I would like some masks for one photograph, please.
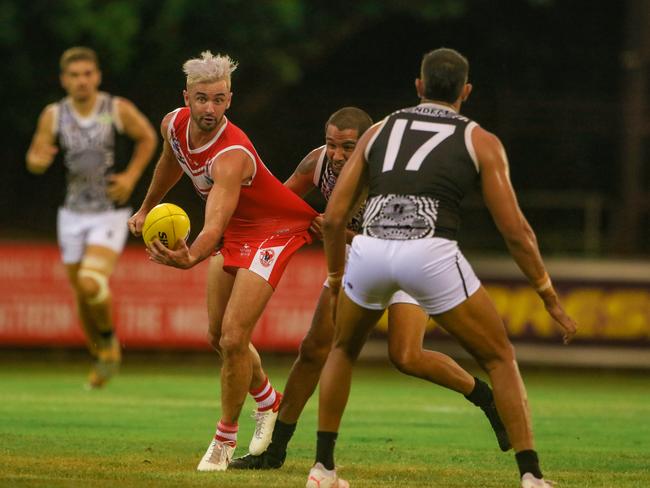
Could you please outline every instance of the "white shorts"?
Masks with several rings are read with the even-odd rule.
[[[57,222],[58,241],[61,252],[63,264],[71,264],[81,262],[87,245],[93,245],[108,248],[119,254],[123,249],[128,236],[128,229],[127,222],[131,214],[131,208],[123,208],[94,213],[84,213],[76,212],[63,208],[59,208]]]
[[[360,306],[368,309],[379,310],[387,308],[393,296],[397,291],[402,290],[413,298],[432,316],[448,311],[463,302],[478,290],[480,283],[470,265],[459,250],[456,241],[440,238],[430,238],[411,240],[386,240],[360,235],[353,240],[344,278],[344,289],[349,298]]]
[[[388,303],[388,307],[394,304],[399,303],[418,305],[419,307],[419,303],[413,298],[403,291],[399,290],[393,294]],[[349,257],[351,246],[348,244],[346,244],[346,273],[347,271],[347,260]],[[323,283],[323,287],[329,288],[327,277]]]

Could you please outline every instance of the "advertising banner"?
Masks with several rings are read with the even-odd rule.
[[[149,262],[143,247],[130,247],[125,250],[111,279],[114,317],[120,339],[126,348],[187,349],[208,349],[206,295],[207,261],[190,270],[179,270]],[[76,311],[75,299],[55,245],[0,243],[0,347],[81,346],[84,341]],[[636,265],[593,263],[580,267],[548,262],[549,269],[568,312],[581,326],[576,343],[644,347],[650,347],[650,272],[646,263]],[[321,292],[326,270],[323,254],[320,249],[305,249],[294,257],[254,332],[253,341],[260,350],[295,351],[310,325],[314,308]],[[509,260],[473,260],[474,267],[488,290],[514,341],[560,344],[560,336],[538,297]],[[447,335],[431,321],[428,334],[438,340]],[[377,327],[377,334],[382,336],[386,329],[385,316]]]
[[[113,314],[120,340],[127,348],[209,349],[207,340],[208,320],[206,304],[207,261],[189,270],[179,270],[150,262],[143,248],[133,247],[125,250],[111,279],[113,294]],[[18,245],[0,244],[0,346],[81,346],[84,341],[76,310],[75,299],[57,248],[51,245]],[[321,290],[323,278],[326,274],[325,263],[320,252],[303,252],[294,257],[255,331],[253,338],[256,345],[264,350],[294,351],[311,323],[311,316]]]

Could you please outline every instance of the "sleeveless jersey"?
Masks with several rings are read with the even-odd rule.
[[[460,201],[478,182],[478,165],[470,134],[477,124],[447,107],[430,103],[425,103],[417,106],[400,110],[388,116],[368,144],[365,152],[369,168],[369,194],[363,219],[363,231],[365,235],[385,239],[403,240],[436,237],[455,239],[460,223]]]
[[[67,187],[64,208],[78,212],[100,212],[115,208],[115,203],[107,196],[107,175],[113,169],[116,131],[121,132],[121,123],[114,107],[113,99],[109,94],[100,92],[93,113],[87,117],[82,117],[75,111],[69,98],[65,98],[55,105],[55,118],[54,133],[63,152],[66,171]]]
[[[238,150],[245,152],[252,160],[255,166],[252,181],[248,184],[242,186],[237,207],[229,222],[224,235],[224,239],[265,238],[272,236],[290,235],[306,231],[317,214],[307,203],[277,180],[263,163],[253,145],[244,132],[227,119],[211,141],[199,148],[193,149],[189,148],[189,131],[190,113],[189,108],[183,107],[174,111],[168,129],[168,139],[178,162],[183,170],[190,178],[198,194],[205,200],[213,185],[212,165],[219,156],[227,151]]]
[[[317,161],[314,173],[313,181],[314,185],[318,188],[326,201],[328,202],[338,178],[338,176],[332,168],[330,162],[327,158],[326,153],[326,146],[322,146]],[[348,224],[347,228],[356,233],[361,232],[363,214],[366,207],[364,202]]]

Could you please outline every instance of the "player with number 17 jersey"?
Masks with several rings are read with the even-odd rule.
[[[351,257],[346,274],[346,292],[351,299],[361,306],[371,309],[386,308],[385,298],[401,288],[412,296],[431,314],[442,313],[463,302],[479,289],[480,282],[469,264],[458,248],[456,237],[460,224],[460,204],[465,195],[479,183],[479,169],[471,135],[477,124],[448,106],[434,103],[423,103],[418,106],[402,109],[386,117],[366,146],[365,155],[368,162],[368,197],[363,218],[362,234],[353,241]],[[398,259],[381,246],[402,243],[401,250],[409,246],[410,266],[398,266],[395,272],[401,285],[386,284],[386,293],[378,293],[376,287],[364,286],[377,277],[376,263],[359,266],[359,258],[367,259],[372,255],[384,256],[393,264]],[[430,286],[425,286],[424,274],[431,280]]]
[[[229,151],[238,150],[247,154],[255,165],[252,178],[242,185],[237,207],[224,232],[223,245],[220,251],[224,257],[224,269],[233,272],[238,268],[247,268],[261,276],[275,288],[292,254],[303,245],[312,241],[308,230],[317,213],[307,203],[281,183],[265,166],[250,140],[243,131],[227,119],[213,139],[201,147],[192,149],[188,143],[190,108],[184,107],[173,111],[168,128],[168,140],[178,162],[182,169],[190,178],[197,193],[205,200],[212,187],[212,164],[221,155]]]
[[[430,103],[424,103],[417,106],[400,110],[387,117],[366,149],[366,155],[369,162],[369,193],[364,222],[364,234],[379,238],[404,240],[438,237],[454,240],[460,225],[460,203],[465,195],[478,185],[479,177],[479,168],[472,142],[471,134],[477,124],[446,106]]]

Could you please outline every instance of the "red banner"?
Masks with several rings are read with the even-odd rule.
[[[111,280],[115,321],[121,342],[127,347],[144,348],[207,349],[207,313],[205,299],[207,262],[186,271],[150,263],[142,247],[126,248]],[[0,244],[0,346],[75,346],[84,344],[72,294],[57,248],[51,245]],[[581,325],[576,342],[643,346],[650,347],[650,274],[648,263],[628,266],[616,263],[597,263],[570,270],[568,264],[549,262],[549,268],[568,312]],[[310,325],[312,316],[326,273],[324,257],[319,249],[304,249],[293,258],[266,310],[255,329],[253,341],[260,350],[295,351]],[[483,279],[513,339],[560,344],[559,334],[538,297],[517,271],[508,272],[511,260],[491,264],[477,260],[474,264],[478,275]],[[444,334],[431,325],[431,334],[438,338]],[[378,331],[385,330],[385,319],[379,324]]]
[[[111,279],[115,323],[121,341],[126,347],[149,348],[208,348],[206,296],[207,261],[186,272],[149,262],[143,248],[133,247],[125,250]],[[76,311],[74,298],[56,247],[49,245],[4,245],[0,246],[0,344],[18,346],[67,346],[83,344],[83,338]],[[289,265],[281,282],[255,329],[253,340],[261,350],[295,350],[309,327],[326,271],[322,252],[308,250],[297,254]]]

